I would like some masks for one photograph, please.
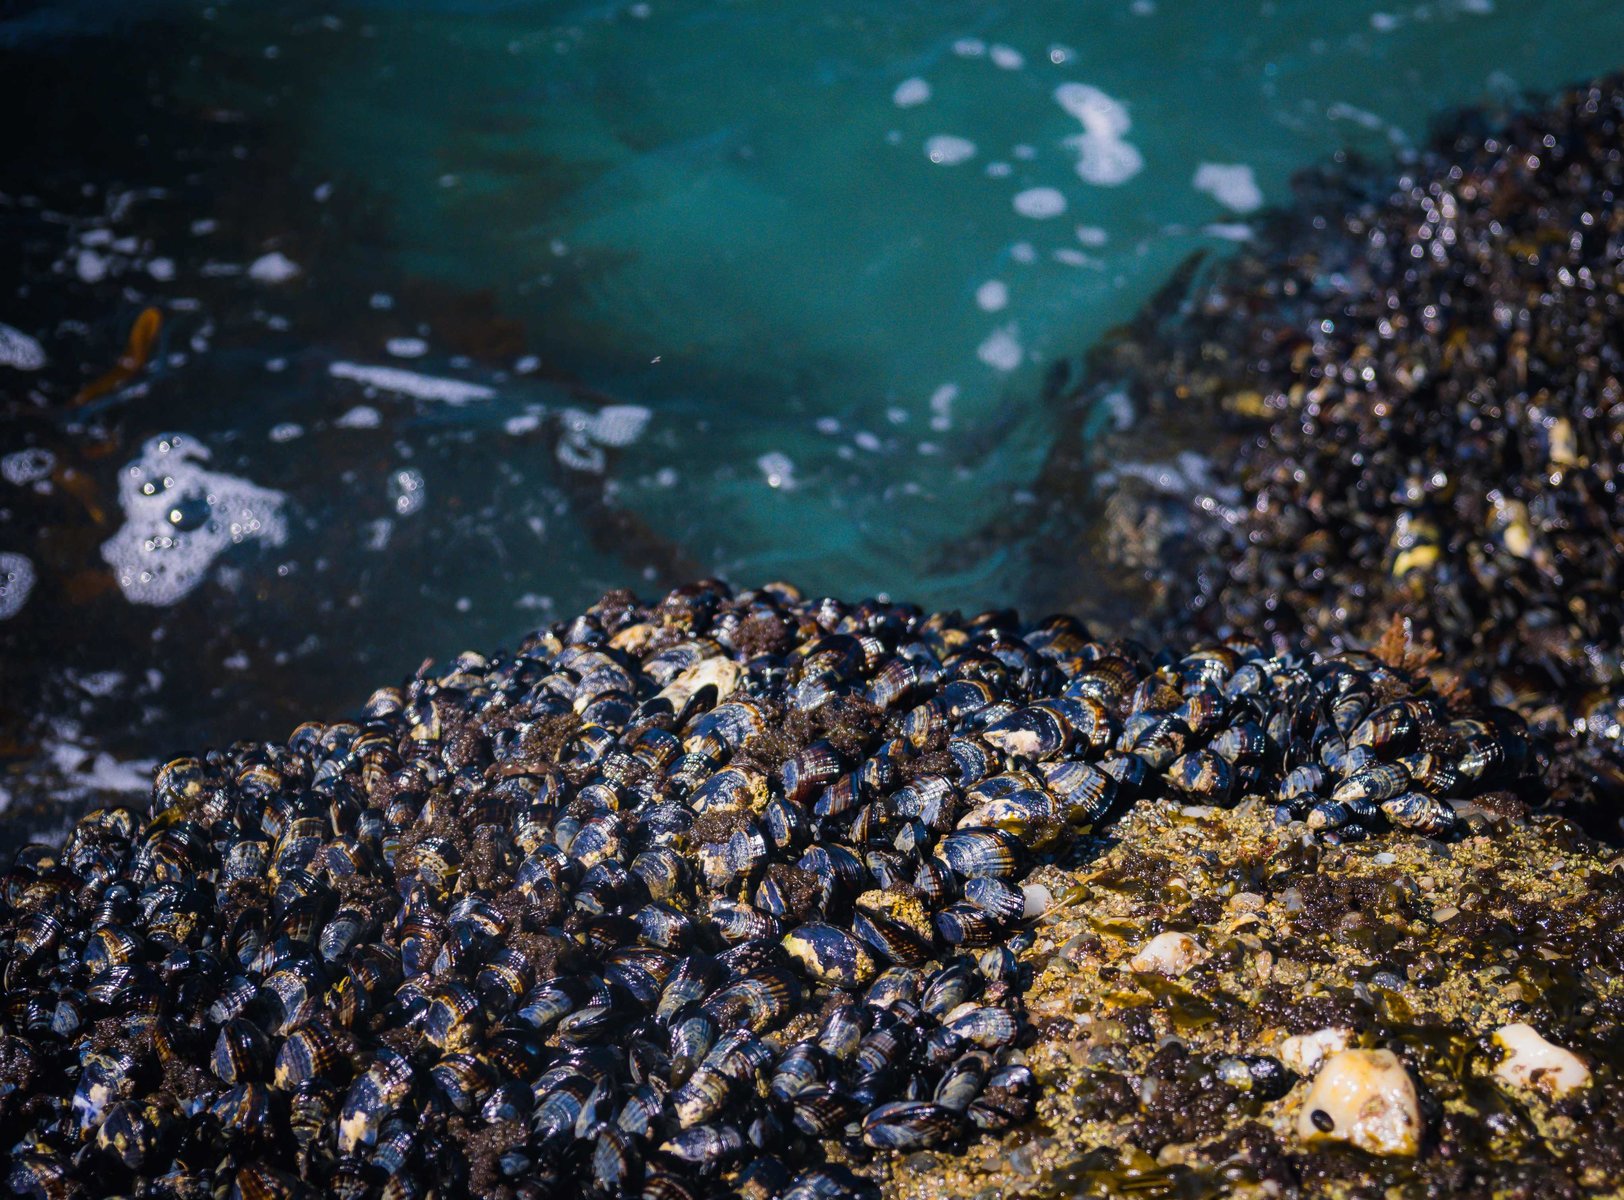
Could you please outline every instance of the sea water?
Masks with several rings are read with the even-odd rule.
[[[1021,515],[1057,425],[1045,386],[1154,294],[1193,252],[1225,253],[1291,197],[1291,175],[1341,154],[1400,161],[1451,107],[1514,98],[1620,65],[1624,9],[1603,0],[1196,4],[1158,0],[886,3],[642,2],[144,3],[37,3],[0,17],[0,85],[10,117],[0,136],[0,397],[0,647],[17,687],[8,717],[19,754],[53,751],[69,773],[116,779],[101,747],[148,759],[191,742],[280,735],[295,717],[345,711],[431,654],[499,644],[618,585],[648,590],[690,573],[965,606],[1021,603]],[[164,320],[157,349],[129,378],[80,405],[72,393],[115,362],[135,316],[150,304]],[[961,543],[996,520],[1001,539]]]

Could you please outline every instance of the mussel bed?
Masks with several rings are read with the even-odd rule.
[[[1149,583],[1110,616],[1153,642],[1246,632],[1278,649],[1369,642],[1400,612],[1465,675],[1564,745],[1545,803],[1610,841],[1624,838],[1624,494],[1618,486],[1624,444],[1624,76],[1609,75],[1508,111],[1478,108],[1448,118],[1431,144],[1397,167],[1345,157],[1297,179],[1298,202],[1259,221],[1256,239],[1218,265],[1192,264],[1139,317],[1090,352],[1084,377],[1058,400],[1065,429],[1033,490],[1046,508],[1048,533],[1033,552],[1039,596],[1092,617],[1078,585],[1104,567],[1116,579]],[[1117,432],[1106,416],[1128,405],[1143,419]]]
[[[646,606],[621,592],[493,657],[470,653],[372,695],[361,721],[300,725],[283,744],[240,743],[162,767],[147,811],[105,808],[82,817],[61,847],[27,846],[9,867],[0,896],[0,960],[5,990],[0,1117],[12,1189],[26,1195],[451,1196],[834,1197],[864,1193],[905,1157],[1025,1127],[1046,1100],[1030,1062],[1049,1019],[1030,1005],[1043,932],[1089,899],[1068,881],[1111,846],[1112,821],[1234,810],[1302,853],[1490,842],[1520,822],[1537,780],[1537,748],[1514,713],[1477,703],[1400,639],[1330,656],[1279,656],[1236,640],[1184,652],[1096,638],[1070,616],[1027,623],[1008,610],[965,618],[887,602],[808,599],[786,584],[741,592],[703,581]],[[1148,869],[1139,887],[1173,887]]]

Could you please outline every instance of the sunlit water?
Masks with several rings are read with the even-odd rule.
[[[1019,604],[1025,490],[1056,431],[1042,400],[1044,375],[1134,312],[1192,252],[1245,240],[1265,207],[1290,202],[1290,175],[1348,149],[1382,162],[1409,150],[1440,112],[1618,67],[1624,12],[1616,3],[1452,0],[1425,4],[921,3],[181,4],[40,4],[0,20],[0,74],[10,125],[0,131],[0,397],[0,651],[7,657],[9,752],[129,783],[117,760],[159,757],[186,743],[281,733],[296,716],[344,709],[430,654],[501,642],[616,585],[647,589],[691,572],[954,605]],[[156,353],[133,377],[75,408],[73,390],[113,365],[136,315],[150,303],[164,318]],[[1011,544],[971,556],[956,543],[1000,515]]]

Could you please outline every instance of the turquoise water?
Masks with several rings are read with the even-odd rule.
[[[0,600],[0,654],[26,684],[8,701],[7,742],[83,778],[103,745],[140,762],[190,742],[279,734],[298,716],[348,707],[430,654],[501,642],[616,585],[649,589],[691,572],[972,607],[1023,602],[1025,491],[1057,431],[1044,383],[1145,302],[1193,251],[1226,252],[1291,195],[1291,175],[1344,153],[1400,160],[1448,109],[1533,92],[1620,65],[1624,11],[1617,3],[1456,0],[1424,4],[962,3],[198,3],[152,0],[137,5],[33,4],[0,17],[0,93],[14,116],[0,164],[0,323],[37,351],[0,366],[1,552],[27,561]],[[162,340],[142,371],[83,406],[72,394],[113,362],[136,315],[149,304],[163,314]],[[961,543],[997,515],[1009,539],[991,552]]]

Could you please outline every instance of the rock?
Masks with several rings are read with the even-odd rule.
[[[1304,1099],[1298,1118],[1298,1135],[1304,1142],[1343,1141],[1373,1154],[1415,1156],[1419,1150],[1422,1125],[1415,1087],[1400,1059],[1389,1050],[1342,1050],[1331,1055],[1324,1063]]]
[[[1552,1098],[1560,1098],[1589,1084],[1592,1075],[1585,1063],[1569,1050],[1548,1041],[1527,1023],[1512,1023],[1497,1029],[1493,1035],[1494,1043],[1506,1051],[1506,1056],[1494,1069],[1495,1078],[1508,1086],[1533,1090]]]
[[[1324,1028],[1308,1034],[1290,1036],[1283,1041],[1279,1050],[1279,1057],[1285,1066],[1297,1074],[1311,1078],[1327,1056],[1347,1049],[1352,1036],[1352,1031],[1344,1028]]]
[[[1172,978],[1181,976],[1204,959],[1207,953],[1198,941],[1186,933],[1169,931],[1158,935],[1139,950],[1128,963],[1130,969],[1136,972],[1160,974]]]

